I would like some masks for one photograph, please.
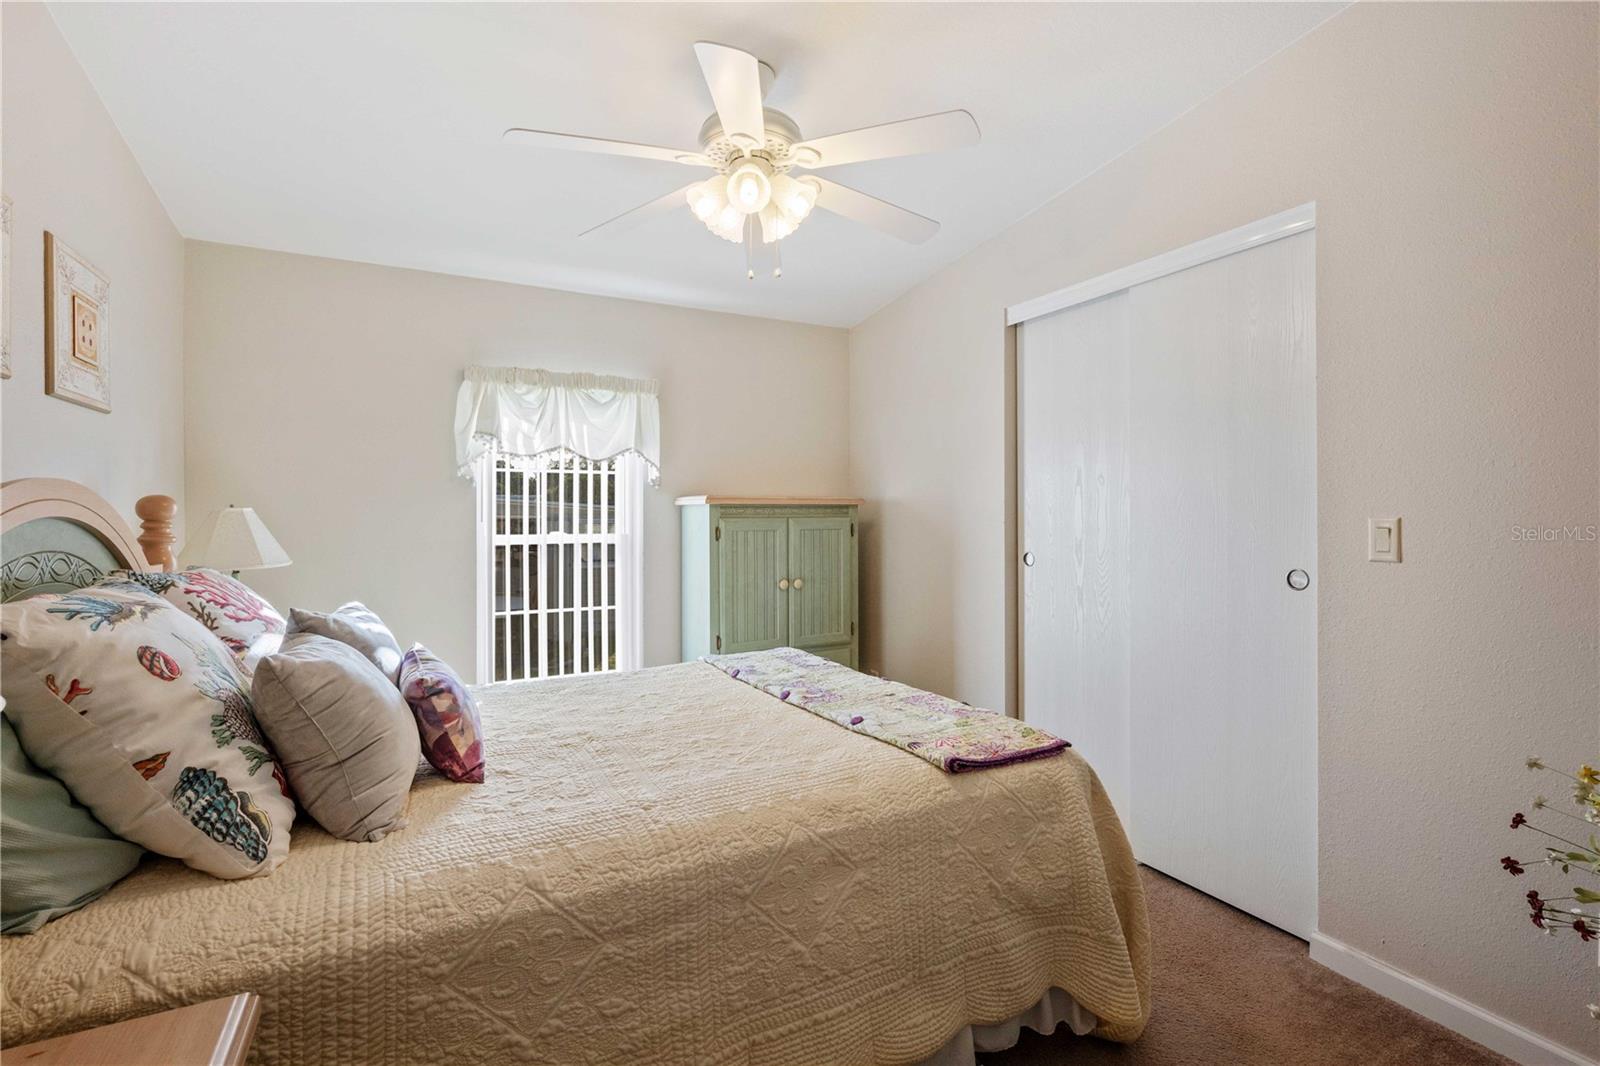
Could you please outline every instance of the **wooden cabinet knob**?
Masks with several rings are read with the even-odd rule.
[[[778,588],[781,590],[787,590],[789,587],[789,582],[787,578],[783,578],[778,581]]]
[[[797,592],[803,588],[803,579],[796,577],[792,582],[793,587]]]

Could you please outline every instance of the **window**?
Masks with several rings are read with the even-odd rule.
[[[643,464],[630,454],[598,462],[567,456],[536,461],[510,457],[492,448],[480,461],[477,469],[479,545],[479,680],[502,681],[597,673],[637,667],[639,640],[639,505],[642,499]]]

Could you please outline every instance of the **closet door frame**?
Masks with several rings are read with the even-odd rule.
[[[1088,280],[1007,307],[1006,328],[1014,329],[1023,323],[1116,294],[1157,279],[1315,229],[1317,208],[1313,201]],[[1017,357],[1014,385],[1015,509],[1012,517],[1015,525],[1015,654],[1017,717],[1028,718],[1025,650],[1027,646],[1027,569],[1024,556],[1030,550],[1026,538],[1028,527],[1026,484],[1027,478],[1023,391],[1026,387],[1020,329],[1010,345]],[[1303,936],[1316,932],[1314,910],[1309,929],[1293,930]],[[1313,841],[1312,892],[1316,894],[1315,845]],[[1317,702],[1313,697],[1312,728],[1315,737]],[[1125,819],[1132,815],[1131,808],[1118,810]],[[1313,656],[1313,687],[1317,683]],[[1315,574],[1315,559],[1309,565]]]

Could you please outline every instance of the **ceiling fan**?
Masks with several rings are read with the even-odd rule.
[[[791,233],[818,207],[911,243],[923,243],[938,231],[939,222],[811,173],[795,177],[792,170],[810,171],[871,160],[926,153],[976,144],[981,136],[975,120],[965,110],[953,110],[806,140],[791,117],[762,105],[775,74],[773,68],[742,49],[701,41],[693,46],[716,110],[700,128],[699,152],[524,128],[506,129],[503,140],[534,146],[650,159],[712,169],[714,173],[583,231],[582,237],[623,231],[686,204],[714,235],[744,245],[748,278],[770,262],[772,276],[782,276],[777,244]]]

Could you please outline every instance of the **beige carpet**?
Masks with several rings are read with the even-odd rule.
[[[1053,1037],[1042,1037],[1025,1029],[1019,1045],[1005,1052],[978,1056],[982,1066],[1036,1066],[1114,1064],[1121,1066],[1355,1066],[1503,1066],[1505,1059],[1311,962],[1305,943],[1163,875],[1144,868],[1154,943],[1154,999],[1151,1022],[1137,1044],[1120,1045],[1074,1036],[1063,1025]]]

